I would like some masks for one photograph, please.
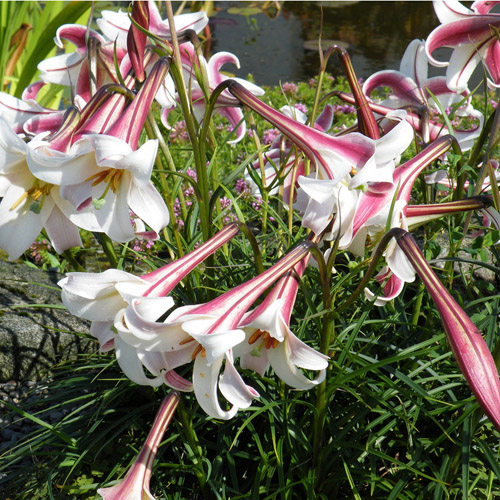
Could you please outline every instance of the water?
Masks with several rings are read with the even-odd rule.
[[[305,81],[318,73],[320,62],[318,52],[304,48],[305,41],[318,39],[321,23],[321,7],[323,11],[323,38],[341,41],[348,44],[348,50],[358,77],[365,79],[377,71],[388,69],[399,69],[400,60],[409,42],[416,38],[425,39],[432,30],[440,24],[434,12],[432,2],[411,2],[364,1],[360,2],[284,2],[280,14],[272,19],[263,13],[249,17],[228,13],[227,8],[243,5],[236,2],[215,2],[216,7],[222,8],[211,21],[213,37],[211,52],[228,51],[237,55],[241,64],[241,70],[237,71],[229,65],[223,70],[234,71],[241,78],[252,72],[257,84],[272,85],[288,81]],[[332,55],[327,66],[328,71],[335,75],[342,74],[337,58]],[[450,49],[442,49],[441,54],[436,50],[436,58],[444,60],[449,56]],[[429,75],[444,74],[444,68],[430,68]]]

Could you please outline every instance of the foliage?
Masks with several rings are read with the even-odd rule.
[[[373,300],[362,298],[345,306],[367,271],[379,237],[373,235],[362,258],[327,241],[321,249],[333,249],[335,260],[325,299],[321,268],[310,265],[302,277],[290,327],[300,340],[330,356],[325,382],[310,391],[296,391],[269,371],[262,377],[237,365],[246,383],[258,390],[260,397],[227,422],[207,416],[192,393],[184,394],[174,420],[167,431],[153,470],[151,490],[157,499],[295,499],[368,498],[390,500],[467,498],[471,500],[493,499],[500,496],[499,434],[474,398],[450,350],[436,305],[419,280],[406,284],[403,293],[381,308],[373,303],[382,293],[373,282],[369,287],[378,292]],[[99,272],[112,267],[142,276],[188,254],[232,221],[246,224],[256,239],[265,270],[309,235],[297,210],[288,210],[281,179],[274,194],[253,165],[282,134],[259,115],[245,108],[244,117],[250,128],[241,141],[231,145],[236,133],[222,116],[205,111],[206,134],[203,149],[193,141],[193,123],[198,138],[205,128],[182,103],[168,114],[169,128],[160,123],[160,105],[154,104],[139,143],[156,137],[161,143],[151,180],[169,208],[170,222],[155,240],[136,239],[120,243],[103,238],[103,233],[81,230],[83,246],[57,254],[43,231],[23,257],[26,264],[64,272],[80,270]],[[80,356],[76,361],[55,367],[53,377],[35,388],[33,396],[19,405],[3,402],[8,411],[39,426],[10,448],[0,447],[0,491],[8,499],[98,499],[97,489],[124,477],[146,438],[160,400],[171,389],[137,385],[124,376],[113,351]],[[481,217],[459,213],[433,221],[415,230],[415,236],[437,274],[482,333],[498,366],[500,353],[498,329],[500,258],[496,247],[499,231],[486,228]],[[177,307],[205,303],[259,274],[258,254],[249,236],[237,236],[183,278],[171,293]],[[356,110],[330,93],[351,91],[348,79],[334,79],[323,71],[312,81],[267,88],[262,100],[277,110],[286,105],[311,113],[325,97],[336,114],[330,134],[346,134],[356,123]],[[469,152],[439,158],[424,171],[428,174],[446,167],[451,183],[467,178],[470,196],[479,177],[478,163],[487,150],[493,159],[498,158],[498,147],[483,136]],[[74,20],[88,8],[88,4],[25,4],[15,19],[52,19],[57,25]],[[455,201],[455,190],[418,180],[412,192],[411,205]],[[11,94],[18,95],[34,76],[35,41],[19,61],[20,73],[11,78]],[[487,117],[495,116],[494,100],[475,95],[473,105]],[[401,164],[415,157],[424,145],[418,139],[402,154]],[[15,25],[1,22],[0,45],[6,47]],[[0,58],[0,77],[5,78],[8,50]],[[50,35],[37,29],[32,38],[42,43]],[[178,367],[179,375],[190,379],[191,365]],[[2,21],[11,12],[7,2],[0,7]],[[51,424],[50,414],[60,410],[62,418]],[[372,95],[375,100],[385,97],[383,89]],[[311,370],[305,372],[311,380],[316,374]],[[454,120],[453,108],[446,119]]]

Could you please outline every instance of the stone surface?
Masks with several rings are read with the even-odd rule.
[[[42,380],[49,375],[54,364],[68,359],[80,353],[96,350],[96,344],[81,334],[89,332],[89,323],[73,316],[63,306],[60,297],[60,290],[57,283],[62,276],[57,273],[41,271],[22,264],[11,263],[0,260],[0,381]]]

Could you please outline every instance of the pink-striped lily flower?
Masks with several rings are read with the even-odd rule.
[[[384,181],[390,187],[393,181],[392,175],[399,156],[409,145],[413,136],[411,129],[399,116],[400,111],[394,111],[398,124],[393,131],[377,140],[370,139],[359,133],[353,133],[337,137],[331,136],[319,130],[306,126],[273,109],[254,96],[238,83],[233,81],[228,88],[242,103],[258,113],[278,129],[301,149],[311,161],[314,169],[313,178],[299,177],[298,182],[302,188],[303,196],[297,200],[297,207],[304,212],[303,225],[311,229],[318,235],[322,233],[330,223],[335,212],[340,193],[346,186],[351,206],[356,196],[353,190],[375,183],[380,187]]]
[[[394,173],[399,157],[412,141],[413,135],[410,125],[404,120],[405,111],[393,111],[389,116],[397,122],[396,126],[386,134],[373,142],[375,146],[374,163],[376,168],[363,169],[353,176],[349,174],[340,182],[330,186],[318,179],[304,176],[298,178],[299,190],[295,207],[304,213],[302,224],[318,234],[326,228],[330,221],[334,217],[333,225],[329,233],[325,234],[325,239],[331,239],[337,235],[342,235],[349,231],[360,200],[363,195],[363,191],[378,194],[385,192],[389,192],[394,189]],[[374,175],[377,171],[379,175],[378,182],[374,182]]]
[[[208,61],[202,56],[197,54],[192,43],[187,42],[180,45],[180,50],[185,81],[189,87],[187,90],[191,100],[193,111],[199,123],[203,120],[206,106],[205,95],[196,75],[197,71],[206,76],[208,81],[204,83],[210,94],[218,85],[230,78],[223,74],[220,69],[226,64],[232,64],[239,69],[240,65],[239,59],[234,54],[227,52],[220,52],[213,55]],[[230,144],[238,143],[245,135],[246,127],[242,111],[237,107],[239,102],[225,89],[217,99],[215,107],[216,112],[228,120],[232,127],[235,138],[227,142]],[[264,90],[250,82],[240,78],[234,78],[230,79],[237,81],[253,95],[260,96],[264,94]],[[167,120],[168,116],[174,105],[169,105],[163,109],[161,117],[163,123],[167,128],[171,128]]]
[[[439,312],[450,347],[461,370],[480,405],[498,430],[500,430],[500,386],[499,375],[493,358],[481,334],[467,315],[456,302],[434,273],[422,254],[417,244],[410,234],[402,230],[398,230],[395,235],[398,245],[404,253],[428,290]]]
[[[104,105],[89,119],[98,124],[101,133],[92,133],[92,127],[86,129],[84,134],[66,151],[54,151],[52,145],[36,138],[30,142],[28,164],[33,175],[42,181],[61,186],[58,205],[64,214],[78,226],[91,231],[103,232],[116,241],[129,241],[136,235],[129,214],[129,208],[157,234],[169,222],[168,212],[163,199],[150,180],[156,156],[158,144],[156,140],[149,140],[138,148],[140,134],[152,101],[168,70],[168,63],[160,59],[151,71],[136,97],[114,122],[108,123],[110,109]],[[110,102],[114,105],[114,97],[110,96]]]
[[[480,124],[472,130],[473,134],[468,138],[466,150],[472,148],[472,143],[480,133],[483,121],[483,114],[471,107],[468,89],[460,93],[448,89],[445,77],[439,77],[427,78],[428,63],[423,40],[413,40],[407,48],[401,61],[400,71],[389,70],[378,72],[367,79],[363,87],[363,92],[369,97],[376,87],[389,87],[393,93],[380,104],[395,109],[409,107],[418,113],[418,109],[423,106],[436,112],[440,112],[440,107],[445,110],[452,106],[460,106],[455,113],[457,117],[468,118]],[[434,121],[429,125],[435,129],[437,125],[446,133],[446,127]],[[426,137],[422,138],[427,143],[431,141],[430,132],[426,126]],[[435,131],[432,139],[436,139],[436,131]],[[439,103],[434,102],[435,97]]]
[[[159,310],[158,315],[155,319],[173,306],[173,299],[167,296],[180,281],[186,277],[193,269],[239,232],[238,224],[231,223],[198,248],[183,257],[141,277],[116,269],[110,269],[101,273],[91,273],[77,272],[69,273],[57,283],[62,289],[62,301],[69,311],[76,316],[91,321],[90,333],[98,339],[102,353],[113,349],[116,335],[112,328],[115,318],[120,311],[128,306],[134,298],[145,297],[156,299],[151,301]]]
[[[149,489],[149,484],[152,473],[153,463],[164,434],[173,416],[179,401],[179,395],[173,392],[163,400],[153,423],[152,427],[142,448],[130,469],[127,472],[124,478],[114,486],[98,489],[97,492],[101,496],[103,500],[155,500]]]
[[[387,70],[378,72],[369,77],[363,85],[363,92],[369,97],[376,87],[389,87],[392,92],[381,104],[394,109],[412,106],[417,107],[424,105],[428,108],[432,107],[438,111],[438,107],[432,96],[437,98],[441,107],[445,109],[451,106],[461,103],[468,98],[469,94],[467,90],[460,93],[451,90],[447,87],[445,77],[439,77],[428,78],[428,61],[425,51],[425,41],[416,39],[409,44],[402,58],[399,71],[393,70]],[[469,104],[466,100],[465,104]]]
[[[478,111],[467,107],[467,115],[477,121],[471,128],[462,129],[457,126],[452,128],[454,129],[449,132],[446,126],[433,120],[422,120],[415,112],[407,111],[405,119],[413,128],[418,135],[426,142],[431,142],[444,135],[450,133],[457,139],[462,151],[466,151],[472,148],[475,140],[480,134],[484,121],[484,116]],[[380,104],[368,100],[368,104],[371,110],[379,115],[386,116],[393,111],[393,108]],[[348,103],[355,104],[355,100],[353,95],[343,92],[335,93],[339,98]],[[386,122],[383,126],[384,130],[389,130],[393,126]]]
[[[282,147],[282,137],[280,134],[273,142],[269,151],[264,154],[266,160],[264,165],[265,185],[268,187],[274,183],[275,185],[268,193],[273,195],[277,194],[281,183],[283,184],[283,200],[286,206],[296,199],[297,178],[305,173],[304,161],[301,157],[296,165],[296,156],[292,147],[293,144],[289,140],[285,141],[284,147]],[[334,115],[333,107],[327,104],[315,121],[314,128],[326,133],[332,126]],[[297,109],[289,106],[283,106],[280,110],[283,114],[303,124],[307,122],[307,117],[304,113]],[[254,195],[260,195],[259,190],[250,175],[246,172],[245,179],[250,186]],[[256,174],[260,176],[260,163],[257,159],[252,166]],[[284,180],[281,182],[276,182],[277,177]],[[282,160],[286,160],[286,164],[282,165]]]
[[[256,97],[238,82],[233,80],[229,84],[228,89],[241,103],[256,112],[269,122],[300,148],[311,161],[316,170],[317,179],[328,181],[332,187],[343,179],[354,169],[359,173],[364,167],[374,167],[375,145],[373,141],[358,133],[350,134],[338,137],[334,137],[314,128],[304,125],[269,106]],[[376,175],[374,179],[378,180]]]
[[[133,300],[115,324],[121,343],[115,342],[117,349],[117,357],[122,369],[127,376],[136,376],[135,367],[139,364],[131,359],[135,353],[137,360],[146,352],[161,353],[170,369],[194,360],[193,371],[193,386],[197,400],[206,413],[214,418],[229,419],[233,417],[239,408],[247,408],[259,394],[245,383],[235,368],[233,348],[245,340],[245,333],[239,326],[244,315],[261,294],[276,280],[303,259],[311,243],[306,242],[297,247],[265,272],[205,304],[184,306],[177,309],[167,317],[163,323],[152,321],[148,306],[139,299]],[[218,389],[232,407],[228,410],[221,408],[218,398]],[[123,353],[118,348],[123,349],[126,363],[118,357]],[[224,363],[224,371],[219,381],[219,373]]]
[[[295,389],[304,390],[310,389],[325,379],[328,362],[328,357],[310,347],[297,338],[290,329],[289,324],[298,289],[300,279],[310,257],[310,253],[304,259],[295,266],[293,270],[283,275],[263,301],[255,310],[247,313],[243,318],[240,324],[246,335],[246,341],[239,344],[234,348],[234,356],[240,359],[241,368],[251,369],[263,376],[270,365],[277,376],[287,384]],[[311,370],[319,372],[317,377],[312,380],[306,377],[299,368]]]
[[[117,46],[123,49],[127,49],[127,38],[131,23],[128,13],[120,10],[118,12],[105,10],[101,14],[102,17],[96,21],[99,28],[108,41],[116,42]],[[197,33],[200,33],[208,23],[208,18],[205,11],[178,15],[174,17],[175,29],[178,37],[182,37],[182,33],[188,30],[193,30]],[[160,38],[171,41],[171,30],[167,19],[163,20],[154,1],[148,1],[149,15],[149,31],[154,35]]]
[[[405,216],[413,185],[420,172],[433,161],[443,154],[451,147],[453,139],[450,135],[440,138],[423,150],[413,158],[395,169],[392,189],[384,191],[370,190],[360,194],[353,216],[348,225],[340,236],[339,248],[347,249],[358,255],[364,255],[367,235],[373,240],[380,238],[386,231],[392,205],[392,218],[389,222],[390,227],[402,227],[407,230]],[[414,273],[406,258],[393,241],[385,251],[385,257],[388,267],[382,270],[377,279],[382,282],[390,276],[388,283],[385,288],[386,296],[377,298],[375,305],[383,305],[397,296],[401,291],[405,282],[412,282],[414,278]],[[365,294],[371,299],[373,295],[368,289]]]
[[[100,63],[104,63],[104,67],[99,63],[99,67],[105,71],[114,74],[114,66],[113,62],[114,50],[114,43],[105,38],[95,31],[87,29],[87,27],[74,24],[67,24],[59,27],[56,33],[54,40],[57,46],[61,48],[64,48],[63,39],[71,42],[76,48],[75,52],[63,54],[47,59],[38,64],[38,68],[41,72],[40,77],[44,82],[53,83],[66,86],[72,86],[76,88],[78,84],[83,85],[83,78],[88,79],[87,57],[88,53],[87,38],[94,40],[95,45],[99,46],[96,52],[99,54]],[[118,47],[116,56],[119,64],[126,53],[125,49]],[[100,71],[97,76],[97,83],[101,85],[103,76]],[[86,68],[86,71],[81,72],[83,64]],[[82,73],[86,73],[85,77]]]
[[[0,113],[16,134],[23,135],[23,134],[34,135],[41,131],[47,131],[54,132],[61,126],[64,114],[64,110],[55,110],[43,107],[36,101],[36,97],[41,87],[46,84],[43,82],[36,82],[25,88],[21,100],[4,92],[0,92]]]
[[[9,254],[9,260],[13,260],[20,256],[33,242],[44,226],[55,250],[59,253],[71,247],[81,245],[78,229],[63,213],[56,203],[58,187],[51,183],[43,181],[35,177],[29,169],[27,163],[27,157],[29,153],[29,146],[12,129],[2,116],[0,117],[0,247]]]
[[[426,41],[426,51],[430,61],[434,65],[442,67],[447,66],[446,78],[448,87],[453,91],[461,92],[466,89],[468,81],[477,65],[482,61],[489,74],[488,83],[492,88],[500,88],[500,44],[497,33],[500,28],[500,14],[489,12],[498,2],[487,0],[474,1],[470,9],[461,4],[458,0],[434,0],[434,9],[442,25],[432,31]],[[450,47],[454,49],[449,63],[436,60],[432,55],[434,51],[441,47]]]

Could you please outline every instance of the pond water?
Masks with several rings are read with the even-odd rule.
[[[228,51],[237,55],[241,63],[241,69],[235,73],[244,78],[248,73],[252,73],[257,83],[263,85],[272,85],[288,81],[306,81],[317,73],[320,65],[318,51],[305,49],[304,42],[317,41],[321,28],[321,9],[323,13],[323,23],[322,38],[340,41],[346,44],[358,77],[365,79],[376,71],[387,69],[399,69],[400,60],[409,42],[416,38],[424,39],[439,24],[431,1],[407,2],[378,1],[302,2],[288,1],[282,3],[281,11],[273,19],[264,13],[248,16],[231,13],[233,9],[249,3],[231,2],[215,2],[216,8],[221,9],[210,21],[213,36],[211,52]],[[326,69],[334,75],[342,74],[337,58],[332,56]],[[430,68],[429,75],[445,74],[443,68]],[[444,54],[435,53],[437,57],[446,58],[448,49],[444,49]],[[227,71],[235,71],[228,64]],[[276,10],[271,8],[270,13],[275,14]]]

